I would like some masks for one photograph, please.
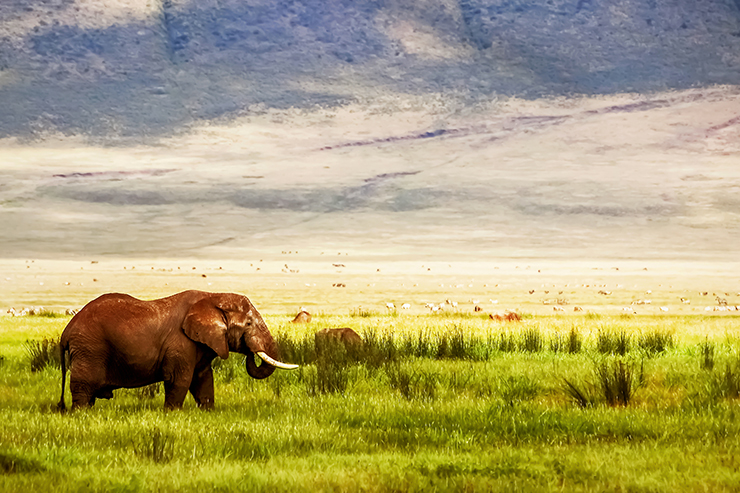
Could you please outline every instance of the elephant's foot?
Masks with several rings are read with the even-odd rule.
[[[94,398],[106,399],[110,399],[113,398],[113,394],[112,390],[108,389],[101,389],[97,391],[96,391],[94,395]]]

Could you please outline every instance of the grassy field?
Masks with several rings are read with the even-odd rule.
[[[216,362],[216,404],[214,412],[200,412],[188,396],[183,412],[162,412],[163,396],[160,387],[116,391],[114,400],[99,400],[93,409],[64,415],[54,412],[60,389],[60,370],[50,363],[32,372],[30,342],[59,336],[69,317],[1,317],[0,324],[0,488],[4,491],[222,491],[736,491],[740,480],[740,319],[734,316],[686,315],[603,315],[527,316],[519,323],[497,323],[475,314],[413,315],[355,310],[353,315],[319,315],[307,326],[291,326],[281,314],[264,316],[280,343],[285,360],[303,365],[295,372],[278,372],[264,382],[250,379],[237,355]],[[357,354],[338,348],[317,359],[312,334],[322,327],[352,327],[366,339],[365,349]]]

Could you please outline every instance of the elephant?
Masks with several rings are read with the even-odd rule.
[[[293,369],[299,366],[280,362],[277,345],[260,314],[246,296],[232,293],[217,293],[189,290],[161,299],[143,301],[126,294],[112,293],[103,295],[85,305],[69,322],[60,337],[62,382],[62,393],[58,407],[63,413],[66,409],[64,399],[67,358],[70,366],[70,388],[72,396],[72,409],[93,406],[97,398],[110,399],[115,389],[140,387],[164,380],[166,410],[180,409],[189,390],[200,408],[211,409],[214,404],[214,387],[211,363],[216,356],[226,359],[231,351],[246,355],[246,370],[251,377],[258,379],[269,377],[276,368]],[[255,353],[263,360],[259,366],[255,361]]]
[[[342,344],[347,351],[354,353],[363,346],[364,343],[362,339],[355,331],[350,328],[334,328],[330,329],[326,328],[315,333],[315,346],[318,357],[332,344]]]

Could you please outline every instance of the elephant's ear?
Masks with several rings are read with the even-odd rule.
[[[183,323],[183,331],[192,340],[206,345],[216,352],[218,356],[223,359],[227,359],[229,354],[229,350],[226,338],[227,326],[221,311],[215,307],[212,301],[208,299],[203,299],[192,306],[187,314]]]

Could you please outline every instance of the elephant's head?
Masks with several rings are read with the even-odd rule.
[[[227,359],[230,351],[246,354],[246,370],[252,378],[261,379],[270,376],[276,368],[291,369],[297,368],[297,365],[290,365],[280,362],[277,345],[260,314],[246,297],[235,294],[213,294],[193,304],[184,319],[183,330],[190,339],[208,346],[221,358]],[[253,358],[256,353],[262,360],[262,364],[258,366]]]

